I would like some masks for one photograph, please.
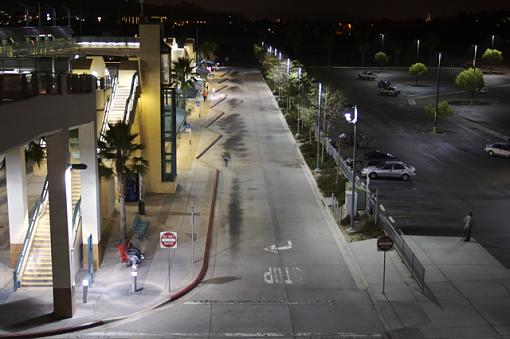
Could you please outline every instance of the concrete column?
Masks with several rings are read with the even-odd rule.
[[[50,220],[51,246],[52,262],[54,315],[59,318],[68,318],[73,316],[74,310],[74,283],[72,275],[73,270],[72,263],[71,246],[72,228],[71,222],[72,214],[71,210],[70,183],[70,170],[67,169],[69,161],[69,134],[68,130],[63,130],[47,137],[48,184],[49,196]]]
[[[148,160],[150,165],[147,172],[144,176],[145,182],[145,188],[147,192],[158,193],[174,193],[176,186],[175,182],[161,182],[161,175],[161,108],[161,28],[159,24],[142,24],[139,26],[140,38],[140,50],[138,55],[140,59],[141,87],[142,92],[137,112],[140,116],[139,120],[140,124],[140,132],[141,140],[145,147],[142,153],[143,157]]]
[[[81,125],[79,129],[80,162],[87,165],[87,169],[80,171],[81,179],[81,203],[82,225],[83,255],[83,264],[85,268],[88,267],[88,251],[87,244],[88,238],[92,233],[93,251],[93,266],[96,270],[99,265],[99,246],[101,239],[101,216],[99,186],[98,165],[96,139],[96,125],[94,121],[87,124]]]
[[[7,152],[5,158],[8,207],[9,230],[10,244],[10,259],[11,267],[15,267],[28,227],[27,185],[26,178],[25,154],[23,146],[19,146]]]

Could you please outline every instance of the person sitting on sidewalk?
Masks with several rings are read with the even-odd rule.
[[[133,245],[127,237],[125,240],[116,246],[118,250],[121,262],[126,264],[126,266],[132,266],[133,269],[137,269],[137,265],[139,265],[144,257],[141,252],[140,249]]]

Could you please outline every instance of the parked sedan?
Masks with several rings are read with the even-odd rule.
[[[388,87],[380,89],[378,92],[379,95],[388,96],[397,96],[400,94],[400,90],[395,86],[388,86]]]
[[[410,177],[416,175],[414,167],[406,165],[406,164],[400,161],[387,161],[376,166],[369,166],[362,169],[361,174],[364,176],[368,176],[372,179],[380,178],[399,178],[405,181],[409,181]]]
[[[492,144],[486,145],[485,150],[488,154],[490,156],[497,156],[510,157],[510,144],[506,143],[494,143],[496,144]]]
[[[364,72],[358,74],[358,79],[363,80],[375,80],[377,77],[377,75],[371,72],[366,71],[362,71]]]

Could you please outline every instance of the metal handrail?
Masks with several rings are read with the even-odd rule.
[[[74,207],[73,213],[72,220],[73,229],[75,229],[79,217],[81,217],[81,196],[76,203]]]
[[[44,210],[45,204],[48,194],[48,180],[46,177],[41,194],[36,202],[34,207],[32,211],[32,216],[29,220],[29,224],[27,232],[20,252],[18,256],[17,262],[15,268],[13,272],[13,276],[14,292],[20,287],[20,279],[18,276],[22,268],[26,262],[27,256],[27,252],[30,247],[29,244],[32,240],[35,228],[39,218]]]
[[[106,130],[107,130],[109,114],[114,100],[118,83],[118,77],[115,77],[113,81],[112,92],[110,96],[107,104],[105,110],[103,118],[102,125],[100,130],[100,134],[99,138],[104,141],[104,137],[103,136]]]
[[[74,207],[72,219],[73,231],[74,232],[73,239],[73,244],[75,243],[78,233],[79,227],[78,227],[81,220],[81,196],[76,203]]]
[[[129,123],[133,109],[134,109],[139,87],[139,77],[138,72],[135,72],[132,78],[130,92],[128,98],[127,97],[126,102],[123,120],[124,123]]]

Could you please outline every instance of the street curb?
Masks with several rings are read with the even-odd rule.
[[[209,107],[212,109],[214,108],[219,104],[225,100],[226,100],[227,96],[226,94],[225,97],[221,99],[213,105]]]
[[[214,123],[222,117],[222,116],[226,113],[222,112],[217,116],[215,117],[203,127],[206,128],[204,129],[208,128]]]
[[[202,151],[196,158],[197,159],[199,159],[211,148],[223,137],[223,135],[219,135],[216,139]]]
[[[217,90],[216,89],[216,93],[217,93],[224,89],[228,87],[227,85],[224,85],[221,87]]]

